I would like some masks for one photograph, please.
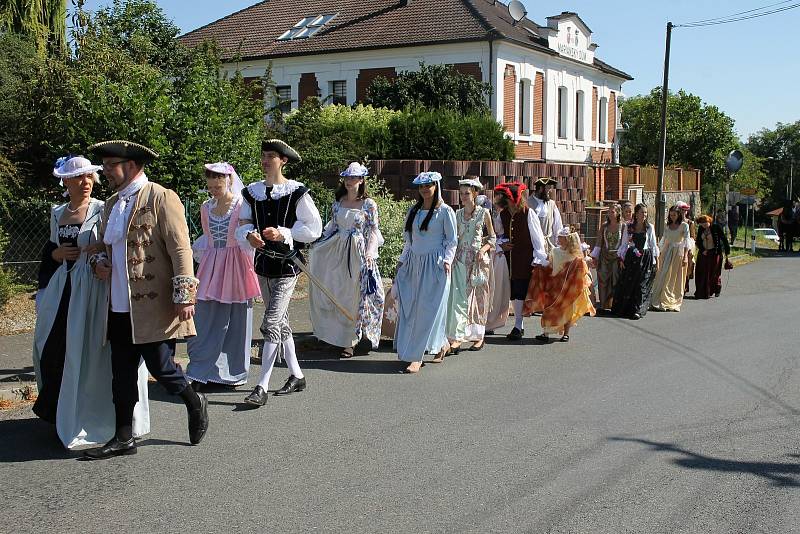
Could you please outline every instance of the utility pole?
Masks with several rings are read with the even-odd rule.
[[[666,159],[667,121],[668,94],[669,70],[670,59],[671,37],[673,26],[673,22],[668,22],[666,28],[666,39],[662,91],[661,122],[661,134],[659,158],[656,204],[656,231],[658,238],[663,235],[665,221],[664,214],[665,208],[664,189],[663,191]]]

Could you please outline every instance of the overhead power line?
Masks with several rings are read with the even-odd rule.
[[[774,7],[783,5],[791,3],[796,0],[786,0],[779,2],[760,7],[736,13],[721,17],[717,17],[684,23],[685,24],[692,24],[705,23],[712,22],[748,14]]]
[[[789,2],[786,1],[743,12],[713,19],[709,19],[674,25],[674,27],[680,27],[687,28],[711,26],[749,20],[766,16],[786,11],[800,7],[800,2],[796,2],[790,5],[783,5]],[[774,7],[774,10],[768,8]],[[775,7],[780,5],[783,7]]]

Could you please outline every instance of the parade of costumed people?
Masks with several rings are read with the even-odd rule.
[[[324,229],[320,240],[311,247],[309,270],[335,296],[336,304],[314,283],[309,288],[311,319],[315,337],[342,350],[339,357],[348,358],[353,356],[356,345],[365,338],[373,349],[377,349],[380,341],[385,294],[377,262],[379,250],[384,241],[379,226],[378,204],[368,196],[366,182],[369,172],[366,166],[354,161],[340,174],[341,178],[331,210],[331,219]],[[337,306],[342,306],[349,314],[344,314]]]
[[[472,345],[466,350],[477,351],[483,349],[487,318],[491,302],[490,284],[491,260],[488,252],[495,247],[495,236],[490,210],[476,204],[476,200],[483,186],[477,177],[470,177],[459,181],[459,192],[462,208],[456,211],[456,218],[458,242],[451,272],[451,281],[448,305],[447,334],[450,345],[450,352],[456,354],[460,351],[462,343],[471,341]]]
[[[723,266],[727,269],[733,268],[728,259],[730,252],[730,246],[723,226],[717,222],[712,223],[710,216],[702,215],[697,218],[698,229],[696,243],[698,252],[695,273],[695,299],[708,299],[712,296],[719,297],[722,289],[722,281],[721,277]]]
[[[208,430],[208,401],[202,393],[196,393],[174,360],[176,339],[195,336],[193,317],[198,280],[194,276],[192,254],[184,207],[176,193],[149,180],[144,168],[158,156],[153,150],[140,144],[123,140],[112,140],[95,144],[88,149],[102,159],[103,171],[115,193],[106,201],[99,236],[106,246],[104,251],[94,254],[90,261],[96,276],[110,284],[110,293],[107,329],[111,349],[112,383],[116,427],[113,438],[103,446],[85,451],[84,455],[89,461],[136,453],[134,422],[134,408],[141,400],[137,383],[142,359],[150,373],[170,394],[179,396],[187,408],[190,444],[199,444]]]
[[[442,177],[439,172],[422,172],[411,183],[418,188],[418,200],[407,213],[404,231],[404,248],[399,260],[393,289],[396,293],[398,314],[393,346],[400,360],[409,363],[404,372],[419,373],[425,353],[434,354],[433,363],[441,363],[449,350],[446,327],[452,264],[456,253],[457,240],[455,212],[442,200],[440,188]]]
[[[36,296],[37,316],[34,333],[33,360],[38,386],[38,396],[32,411],[42,419],[55,425],[58,437],[66,448],[105,443],[115,434],[115,419],[111,385],[112,375],[110,350],[104,339],[107,310],[108,284],[95,278],[87,259],[95,252],[104,248],[97,237],[105,203],[92,197],[93,187],[100,181],[97,172],[103,168],[80,156],[67,156],[57,160],[53,173],[66,189],[69,202],[52,208],[50,218],[50,237],[43,249],[39,272],[39,289]],[[134,435],[139,436],[149,433],[147,374],[142,367],[137,375],[137,387],[140,399],[134,417]]]
[[[557,246],[550,251],[550,266],[542,268],[546,281],[536,298],[540,301],[540,305],[542,309],[541,322],[543,333],[534,338],[545,343],[551,342],[550,334],[558,334],[560,342],[568,342],[570,329],[586,314],[595,315],[595,309],[591,302],[589,288],[592,283],[579,233],[570,231],[569,227],[563,227],[557,238]]]
[[[251,350],[253,299],[261,295],[257,277],[254,270],[252,249],[240,245],[236,238],[242,202],[241,192],[244,187],[233,166],[226,162],[204,164],[206,185],[211,198],[202,204],[200,212],[203,233],[192,246],[195,261],[200,264],[197,271],[198,285],[196,311],[194,318],[197,335],[187,341],[189,362],[186,373],[194,388],[199,391],[205,383],[239,387],[247,382]]]
[[[546,238],[543,234],[539,219],[534,211],[528,207],[525,184],[514,182],[505,182],[495,186],[496,204],[501,210],[499,216],[499,226],[496,231],[505,235],[505,241],[500,245],[508,260],[510,296],[514,311],[515,324],[507,338],[516,341],[521,340],[524,335],[523,308],[527,299],[533,271],[548,264]]]
[[[600,228],[591,256],[596,267],[598,291],[597,308],[598,313],[609,312],[612,306],[614,291],[619,280],[621,268],[619,263],[618,250],[621,243],[624,223],[622,222],[621,209],[620,205],[616,204],[609,207],[605,220]]]
[[[668,214],[668,221],[659,245],[658,270],[652,288],[651,306],[653,310],[679,312],[682,306],[688,267],[688,252],[694,245],[689,233],[689,226],[684,219],[684,211],[676,205],[670,208]]]
[[[645,316],[650,306],[653,282],[657,268],[657,262],[659,251],[655,230],[652,224],[648,222],[647,206],[640,202],[634,208],[632,221],[623,227],[623,233],[618,253],[621,272],[614,294],[612,306],[612,313],[617,316],[638,320]]]
[[[239,227],[235,234],[241,245],[249,244],[255,251],[254,263],[265,307],[264,315],[260,329],[264,337],[262,352],[262,374],[252,393],[245,398],[245,402],[254,406],[266,405],[269,382],[279,350],[291,374],[283,387],[276,391],[276,396],[302,391],[306,388],[306,379],[299,365],[292,331],[289,321],[289,306],[304,260],[303,249],[322,235],[322,223],[319,212],[305,184],[285,178],[283,171],[285,165],[302,161],[300,155],[283,140],[269,139],[261,143],[261,165],[265,180],[250,184],[242,192],[244,202],[239,214]]]

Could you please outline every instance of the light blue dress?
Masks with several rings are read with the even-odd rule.
[[[412,225],[412,234],[404,233],[405,246],[400,259],[402,263],[396,275],[396,286],[398,306],[398,316],[394,344],[399,359],[408,362],[420,362],[426,352],[437,353],[447,344],[446,328],[447,306],[451,278],[445,273],[444,262],[452,265],[457,243],[455,211],[444,203],[434,211],[426,232],[419,230],[429,210],[418,210]]]

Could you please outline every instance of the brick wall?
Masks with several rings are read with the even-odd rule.
[[[397,78],[396,68],[392,67],[388,67],[384,68],[361,69],[356,83],[356,102],[364,102],[367,97],[367,90],[376,77],[382,76],[388,79],[393,80]]]
[[[591,141],[597,141],[598,127],[598,110],[599,106],[598,97],[598,88],[593,86],[592,93],[592,128]]]
[[[263,102],[264,98],[264,94],[263,87],[260,77],[244,77],[243,80],[248,87],[251,91],[252,97],[255,101]]]
[[[466,75],[470,75],[474,77],[479,81],[483,81],[481,65],[477,61],[472,63],[461,63],[452,65],[453,69],[462,74]]]
[[[315,97],[321,94],[316,77],[314,73],[303,73],[301,76],[298,89],[298,106],[302,104],[307,98]]]
[[[517,78],[514,66],[508,65],[505,70],[504,77],[503,123],[506,132],[515,132],[516,125],[515,120],[517,85]]]
[[[544,111],[544,74],[536,72],[534,83],[533,112],[533,134],[538,135],[543,135]]]
[[[529,144],[526,142],[521,142],[515,146],[515,159],[528,160],[542,160],[542,143],[538,142],[532,142]]]
[[[616,117],[616,93],[611,92],[608,103],[608,133],[607,137],[608,143],[612,143],[615,141],[616,129],[617,118]]]

